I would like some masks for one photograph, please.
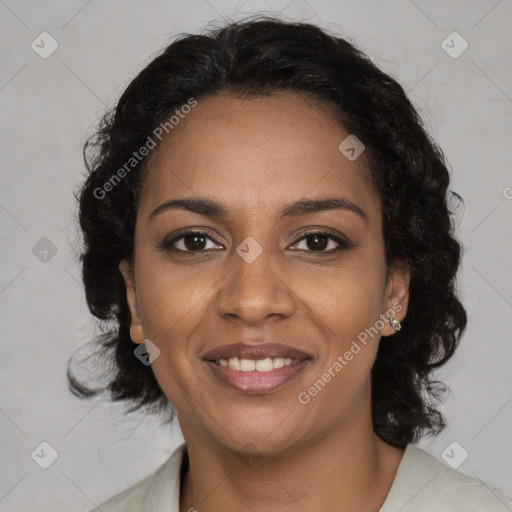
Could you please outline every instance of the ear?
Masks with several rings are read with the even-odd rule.
[[[409,297],[410,271],[409,267],[404,262],[397,262],[390,267],[385,293],[385,303],[388,310],[383,314],[388,318],[393,317],[401,323],[406,316],[408,307]],[[389,336],[396,332],[387,320],[382,331],[382,336]]]
[[[126,295],[131,317],[130,334],[132,341],[139,344],[143,342],[145,339],[138,306],[133,270],[129,261],[123,258],[119,265],[119,269],[125,281],[126,287]]]

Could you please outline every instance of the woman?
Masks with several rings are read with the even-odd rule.
[[[83,276],[89,308],[98,319],[112,322],[112,330],[99,339],[105,358],[111,358],[116,369],[107,388],[113,399],[133,402],[132,408],[176,412],[185,441],[155,473],[97,508],[103,511],[295,511],[502,510],[512,502],[479,481],[457,473],[412,444],[422,436],[437,434],[445,424],[434,403],[440,389],[430,375],[453,355],[466,324],[466,313],[455,292],[455,277],[461,259],[447,204],[449,177],[442,152],[423,129],[420,118],[400,86],[348,42],[311,25],[263,18],[228,25],[203,35],[186,35],[173,42],[133,80],[86,148],[89,175],[79,193],[81,227],[84,235]],[[98,393],[69,374],[72,390],[81,397]]]

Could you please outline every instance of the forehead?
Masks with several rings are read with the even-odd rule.
[[[286,92],[258,98],[241,98],[220,94],[198,100],[198,104],[165,136],[148,165],[148,173],[140,199],[139,210],[146,210],[171,198],[202,195],[214,197],[240,211],[249,208],[269,209],[298,198],[311,198],[329,195],[340,195],[355,202],[364,203],[368,209],[375,208],[376,195],[369,179],[367,163],[364,153],[354,161],[350,161],[337,147],[350,135],[334,116],[333,109],[326,104],[295,93]]]

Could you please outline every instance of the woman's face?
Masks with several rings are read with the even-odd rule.
[[[135,234],[135,268],[133,277],[124,261],[120,266],[127,284],[127,296],[132,317],[131,336],[138,343],[148,338],[161,352],[151,365],[161,388],[176,409],[185,438],[200,437],[240,452],[251,447],[262,453],[274,453],[317,440],[335,430],[348,432],[357,427],[367,427],[370,419],[371,371],[381,335],[393,334],[385,312],[395,312],[399,321],[405,316],[408,296],[408,272],[397,267],[386,276],[380,202],[368,178],[364,151],[355,161],[337,147],[350,134],[336,123],[327,107],[290,92],[265,98],[244,100],[218,94],[201,100],[169,134],[151,160],[148,177],[140,197]],[[196,200],[187,204],[162,207],[167,201]],[[217,348],[235,344],[247,345],[226,348],[215,355]],[[201,231],[199,235],[182,235],[188,231]]]

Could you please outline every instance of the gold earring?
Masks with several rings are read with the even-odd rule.
[[[399,321],[394,318],[390,318],[390,323],[393,328],[396,332],[400,331],[401,327],[401,325]]]

